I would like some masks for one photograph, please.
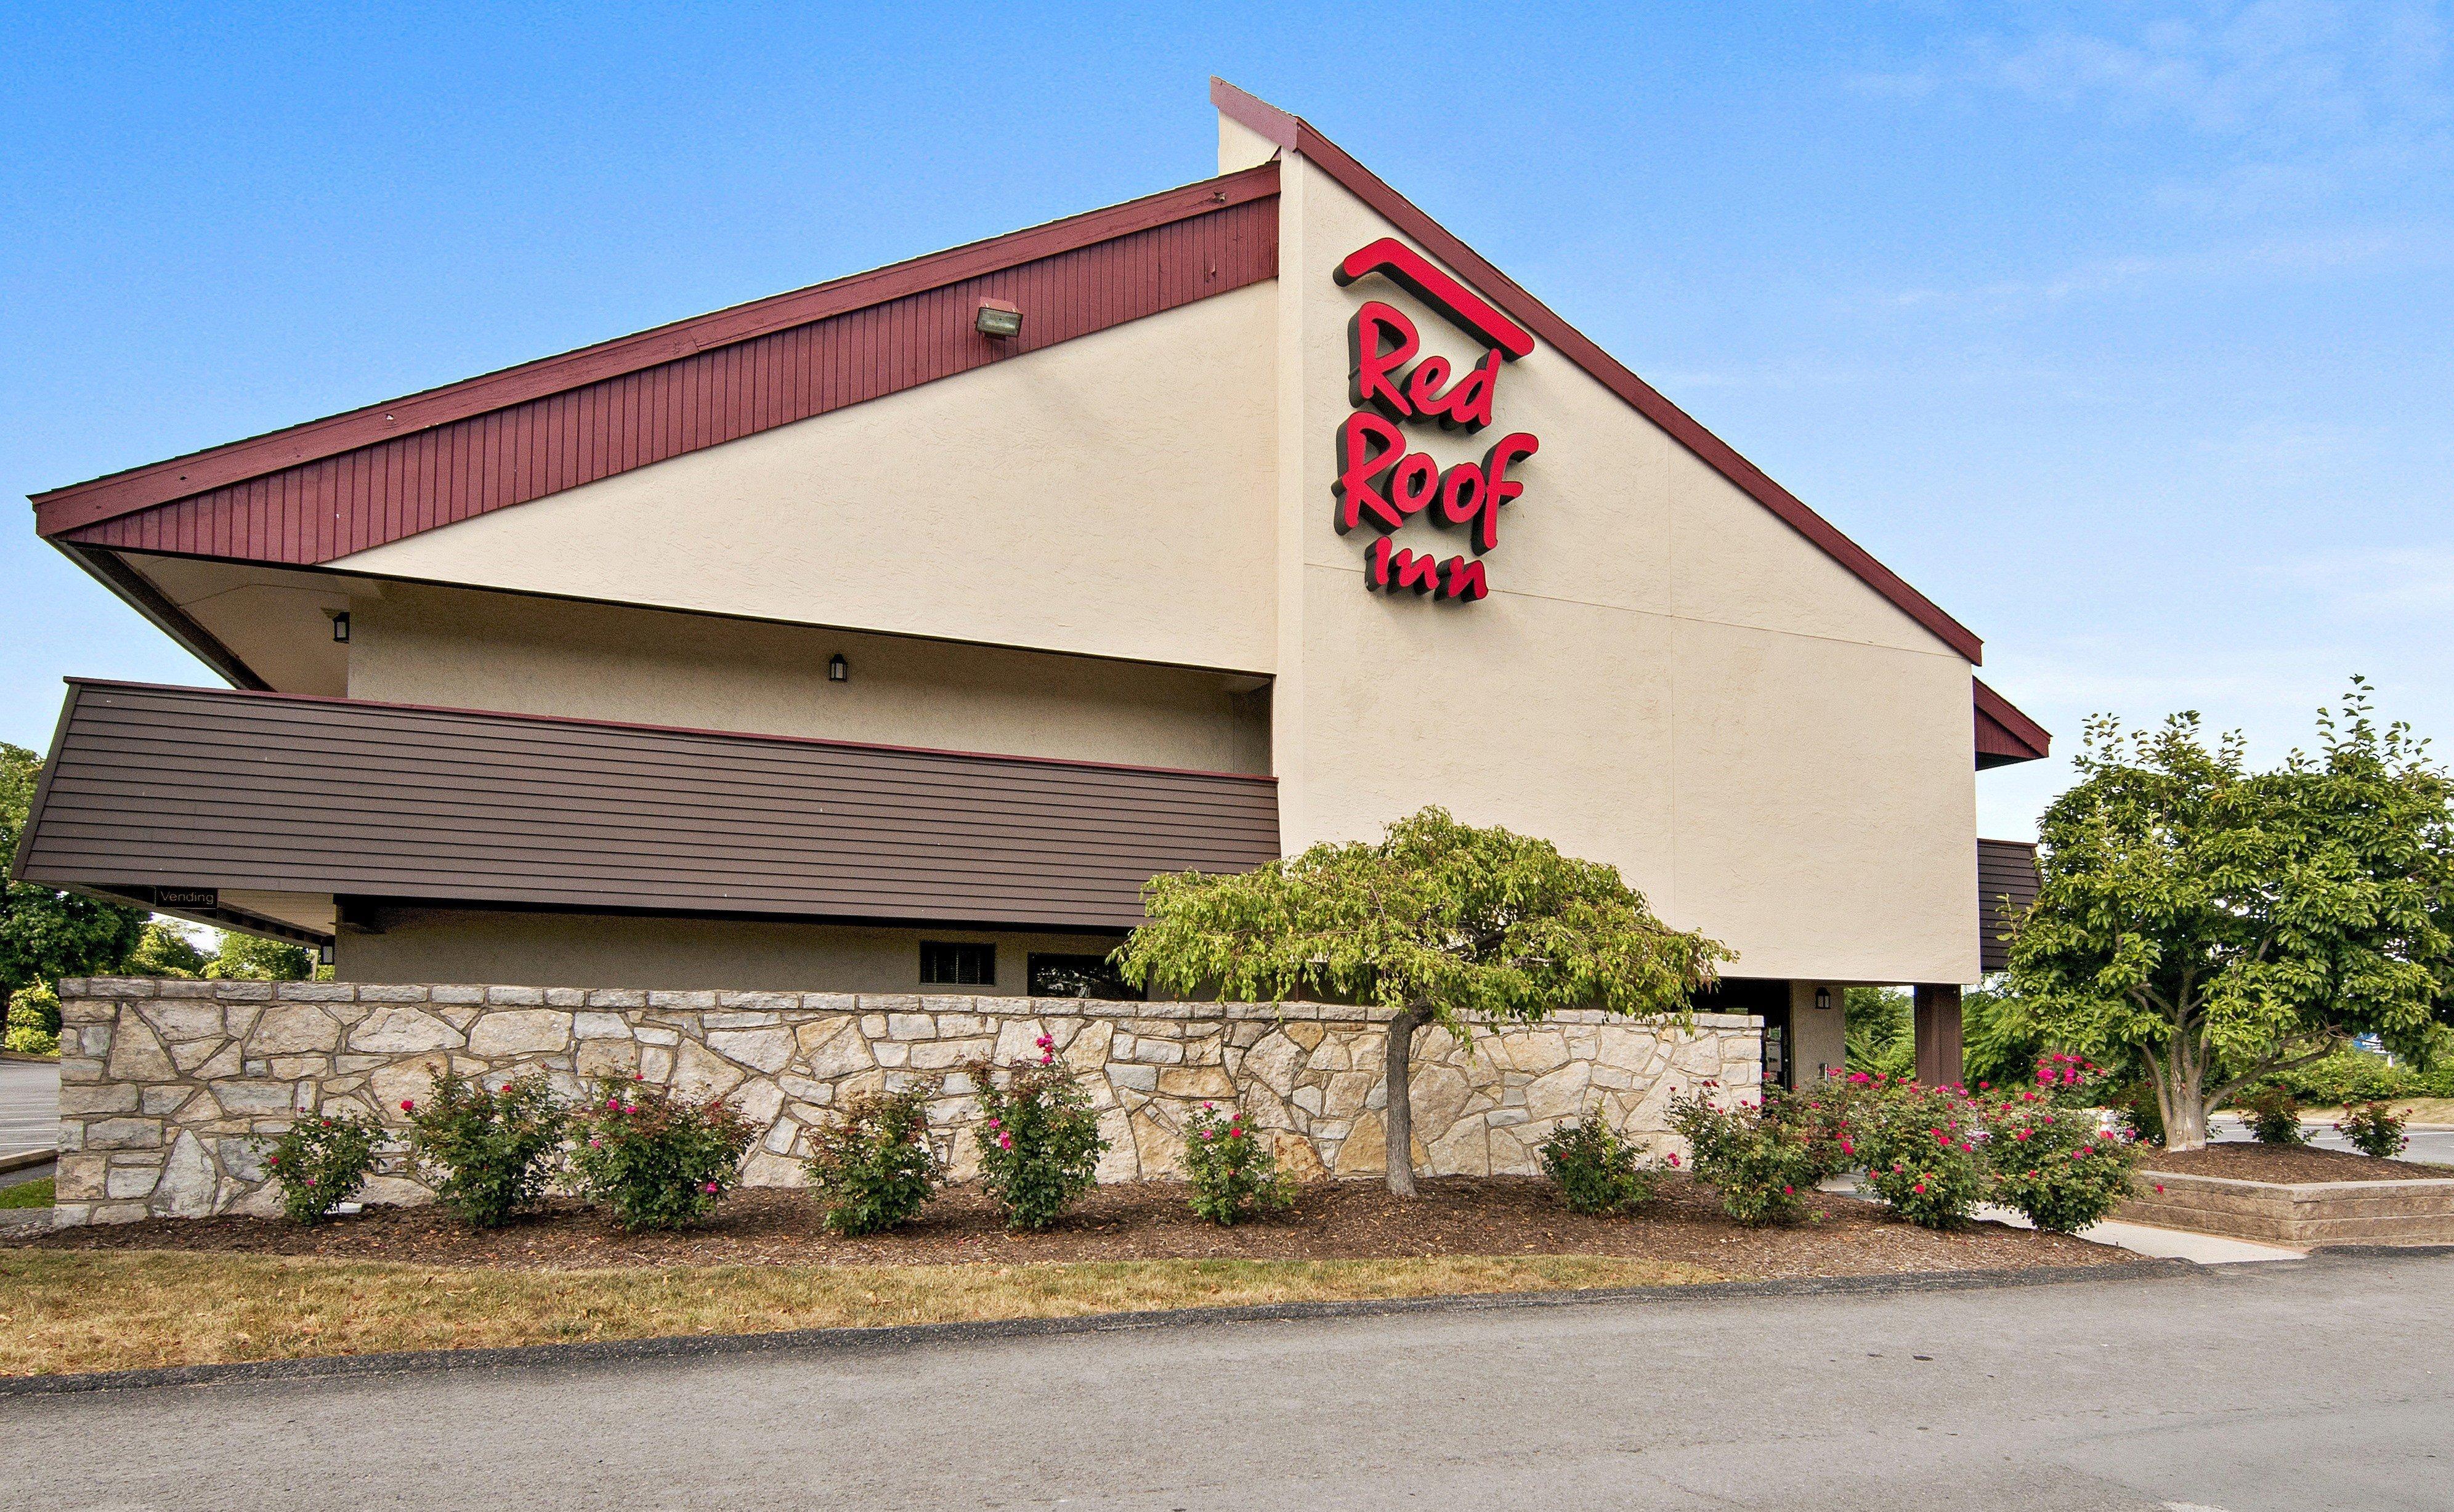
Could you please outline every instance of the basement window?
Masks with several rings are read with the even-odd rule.
[[[996,946],[992,943],[972,943],[922,941],[919,946],[921,984],[964,985],[994,985],[996,981]]]

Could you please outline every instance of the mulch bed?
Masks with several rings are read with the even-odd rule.
[[[2286,1183],[2442,1179],[2454,1177],[2454,1168],[2410,1161],[2380,1159],[2349,1152],[2225,1140],[2190,1153],[2143,1149],[2139,1168],[2186,1175]]]
[[[1659,1199],[1633,1220],[1586,1219],[1565,1211],[1547,1183],[1531,1178],[1430,1179],[1417,1200],[1401,1203],[1373,1180],[1309,1186],[1290,1213],[1224,1229],[1193,1217],[1181,1183],[1156,1181],[1099,1187],[1046,1233],[1008,1235],[976,1189],[950,1188],[913,1223],[886,1235],[842,1240],[824,1233],[807,1194],[768,1188],[735,1193],[707,1226],[678,1234],[624,1235],[599,1215],[567,1200],[491,1234],[469,1230],[436,1207],[378,1208],[312,1228],[259,1219],[167,1220],[66,1230],[29,1241],[43,1248],[88,1250],[167,1249],[539,1269],[682,1264],[999,1263],[1186,1259],[1322,1260],[1436,1256],[1596,1255],[1688,1262],[1739,1278],[1780,1278],[2098,1264],[2129,1259],[2120,1250],[1987,1222],[1945,1234],[1916,1228],[1868,1201],[1820,1193],[1812,1200],[1820,1220],[1783,1229],[1746,1230],[1720,1215],[1715,1195],[1681,1177],[1666,1182]]]

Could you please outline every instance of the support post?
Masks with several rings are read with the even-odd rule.
[[[1929,1085],[1958,1084],[1962,1078],[1961,988],[1956,984],[1916,984],[1913,989],[1916,1074],[1919,1080]]]

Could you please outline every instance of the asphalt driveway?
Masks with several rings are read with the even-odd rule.
[[[55,1148],[58,1136],[58,1068],[56,1063],[0,1059],[0,1157],[28,1150]]]
[[[2454,1504],[2454,1257],[2321,1260],[2136,1279],[1965,1291],[1730,1298],[1264,1323],[1223,1323],[844,1353],[789,1353],[0,1400],[11,1448],[0,1506],[46,1508],[1014,1506],[1237,1507],[1699,1507],[2163,1509],[2444,1508]]]

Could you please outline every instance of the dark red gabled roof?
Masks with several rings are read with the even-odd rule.
[[[310,565],[1042,348],[1276,276],[1277,166],[1272,164],[694,318],[473,379],[33,496],[39,534],[64,544]],[[1028,312],[1020,336],[994,341],[973,329],[982,300],[1016,303]]]
[[[1981,679],[1972,678],[1974,697],[1975,745],[1979,769],[2043,758],[2050,754],[2050,734]]]
[[[1281,149],[1297,151],[1471,284],[1502,312],[1548,342],[1694,454],[1973,663],[1982,663],[1982,640],[1751,463],[1302,119],[1214,77],[1210,96],[1217,110]]]
[[[146,551],[308,566],[1106,328],[1277,275],[1275,163],[1050,224],[674,324],[413,395],[34,495],[38,533],[68,548]],[[1278,145],[1299,151],[1519,321],[1972,662],[1981,661],[1981,640],[1302,120],[1214,79],[1211,97],[1221,111]],[[1031,312],[1021,337],[995,343],[971,329],[981,299],[1017,303]]]

